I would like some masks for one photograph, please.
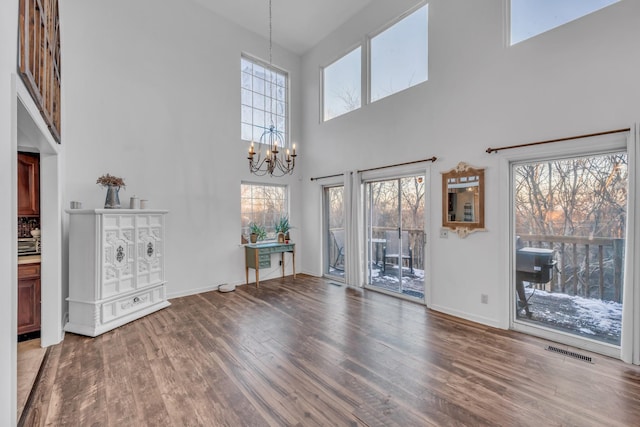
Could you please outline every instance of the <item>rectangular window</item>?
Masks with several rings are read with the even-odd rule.
[[[510,5],[510,17],[511,45],[513,45],[587,15],[617,2],[620,0],[557,0],[551,1],[529,0],[511,0]]]
[[[424,5],[377,35],[370,39],[370,100],[373,102],[426,81],[428,77],[428,5]]]
[[[262,135],[273,125],[277,131],[281,132],[285,143],[288,141],[288,77],[287,73],[261,61],[242,55],[241,60],[241,139],[245,141],[252,141],[259,142]]]
[[[327,121],[361,107],[361,47],[358,47],[323,69],[323,107],[324,109],[323,120]]]
[[[263,240],[272,240],[276,238],[275,227],[276,223],[283,217],[288,217],[288,195],[287,186],[283,185],[241,183],[241,243],[248,243],[250,233],[249,228],[252,223],[264,228],[265,233]]]

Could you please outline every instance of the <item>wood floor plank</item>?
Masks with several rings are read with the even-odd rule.
[[[51,349],[29,407],[25,409],[25,425],[92,426],[148,425],[161,426],[321,426],[415,426],[472,425],[537,426],[541,425],[636,426],[640,417],[640,367],[582,351],[594,358],[594,365],[545,351],[546,341],[515,332],[495,329],[431,311],[418,304],[359,289],[329,285],[325,280],[300,274],[296,277],[261,282],[261,287],[242,286],[232,293],[209,292],[172,300],[172,306],[92,339],[67,333],[64,341]]]

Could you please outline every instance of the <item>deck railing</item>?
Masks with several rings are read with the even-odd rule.
[[[408,229],[409,236],[409,243],[412,253],[412,264],[414,269],[423,270],[424,268],[424,231],[417,229]],[[332,237],[329,243],[329,255],[330,265],[333,266],[333,264],[337,259],[340,264],[343,260],[337,258],[338,251],[339,249],[334,239]],[[385,231],[397,230],[397,228],[389,227],[374,227],[372,231],[372,237],[375,239],[385,239]],[[332,232],[345,229],[341,228],[337,228],[329,230]],[[342,267],[339,264],[338,267]]]
[[[620,302],[622,301],[624,239],[539,235],[519,235],[524,246],[552,249],[556,251],[557,268],[554,273],[552,281],[547,284],[543,285],[547,291]]]

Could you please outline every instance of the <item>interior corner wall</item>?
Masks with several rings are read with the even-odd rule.
[[[247,143],[240,140],[240,58],[242,51],[267,61],[269,41],[222,18],[195,2],[176,0],[154,1],[104,0],[100,1],[66,0],[61,11],[64,70],[62,88],[65,105],[65,174],[63,178],[66,196],[64,207],[72,200],[82,202],[84,208],[103,208],[106,191],[96,184],[97,177],[107,173],[125,178],[126,189],[119,192],[121,204],[127,207],[131,196],[147,199],[151,208],[167,209],[165,254],[167,289],[169,298],[216,288],[221,283],[245,284],[244,252],[240,242],[240,183],[244,181],[288,184],[291,196],[290,221],[298,228],[300,224],[300,175],[276,179],[250,176],[247,165]],[[294,143],[300,138],[300,57],[274,44],[273,64],[287,71],[290,77],[290,109],[291,133]],[[273,268],[260,271],[261,280],[279,276],[280,270],[275,262]],[[291,231],[293,240],[301,243],[297,228]]]
[[[400,0],[392,2],[374,2],[302,57],[304,114],[303,123],[306,156],[311,159],[326,159],[330,153],[331,162],[309,162],[305,167],[308,176],[323,176],[347,170],[363,169],[436,156],[427,198],[431,223],[427,224],[427,237],[430,241],[430,285],[431,308],[482,323],[505,328],[509,325],[509,284],[504,282],[504,272],[508,267],[508,250],[500,245],[510,224],[501,221],[501,211],[508,202],[499,198],[499,171],[501,154],[486,154],[487,148],[630,127],[638,118],[638,100],[640,96],[640,28],[637,24],[640,2],[622,1],[592,14],[513,46],[508,46],[506,38],[505,1],[429,1],[429,81],[323,123],[320,122],[321,88],[320,83],[321,67],[332,62],[358,43],[365,43],[365,35],[375,32],[418,3],[414,0]],[[461,161],[486,169],[485,232],[474,233],[463,239],[451,232],[446,240],[439,237],[442,216],[440,173],[455,167]],[[317,259],[322,256],[321,234],[307,225],[304,252],[305,267],[319,275]],[[304,217],[321,227],[321,203],[311,188],[323,183],[304,182]],[[481,293],[489,296],[489,304],[481,304]]]

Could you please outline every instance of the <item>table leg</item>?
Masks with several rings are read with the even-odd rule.
[[[255,250],[255,270],[256,286],[258,289],[259,285],[259,251],[257,250]]]
[[[282,278],[286,277],[285,276],[285,265],[284,252],[281,253],[281,258],[282,274]]]
[[[294,279],[296,278],[295,265],[295,247],[292,252],[292,261],[293,275]]]

